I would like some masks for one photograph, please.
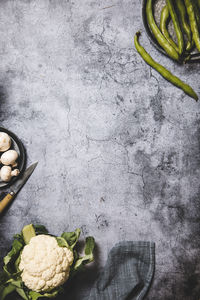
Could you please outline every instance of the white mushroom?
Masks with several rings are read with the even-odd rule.
[[[16,161],[18,157],[18,153],[14,150],[9,150],[5,152],[4,152],[1,157],[0,161],[2,164],[7,166],[10,165],[13,167],[16,167],[17,165]]]
[[[2,152],[6,151],[10,148],[11,144],[11,139],[8,134],[4,132],[0,132],[0,152]]]
[[[0,176],[2,181],[7,182],[9,182],[13,176],[18,176],[20,172],[18,169],[14,169],[12,172],[12,168],[9,166],[3,166],[0,171]]]

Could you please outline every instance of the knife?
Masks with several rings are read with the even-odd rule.
[[[10,189],[10,191],[3,199],[0,203],[0,215],[3,211],[13,199],[16,195],[18,193],[29,178],[33,172],[36,167],[38,163],[38,161],[27,168],[21,177],[14,183]]]

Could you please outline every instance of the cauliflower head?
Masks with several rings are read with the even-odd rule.
[[[78,227],[75,231],[69,232],[64,232],[59,236],[54,237],[49,234],[47,229],[42,225],[37,225],[29,224],[24,226],[21,232],[14,235],[14,237],[11,249],[3,259],[3,271],[0,270],[0,300],[2,300],[10,294],[14,294],[14,300],[17,293],[22,299],[36,300],[42,298],[54,298],[65,291],[62,286],[68,278],[72,278],[78,272],[82,270],[85,265],[93,261],[94,257],[93,252],[94,252],[95,242],[94,238],[90,236],[85,238],[84,255],[80,255],[77,251],[76,248],[80,235],[81,231]]]
[[[56,238],[48,235],[41,234],[31,238],[30,242],[23,249],[21,255],[21,260],[19,266],[20,271],[22,271],[21,277],[26,287],[27,287],[31,290],[38,292],[45,291],[49,291],[61,285],[68,279],[70,271],[70,267],[72,264],[74,259],[73,252],[69,249],[65,247],[59,247]]]

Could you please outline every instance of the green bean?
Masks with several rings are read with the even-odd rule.
[[[186,47],[186,51],[187,49],[188,53],[191,49],[193,45],[192,40],[192,36],[190,27],[187,21],[186,14],[186,9],[184,4],[182,0],[176,0],[176,2],[177,6],[181,21],[183,29],[188,39]]]
[[[176,34],[178,42],[178,49],[179,49],[178,53],[181,55],[183,53],[184,47],[184,41],[183,36],[179,22],[178,17],[175,10],[174,4],[174,0],[166,0],[167,5],[170,13]]]
[[[198,28],[197,22],[194,10],[193,4],[191,0],[184,0],[185,2],[185,4],[189,18],[191,30],[192,31],[193,39],[198,50],[199,52],[200,50],[200,38]]]
[[[193,3],[194,7],[195,14],[198,28],[200,29],[200,15],[199,6],[197,2],[197,0],[195,0],[191,3]]]
[[[179,60],[179,55],[176,51],[170,44],[163,35],[156,24],[155,20],[154,19],[152,5],[152,0],[147,0],[146,9],[146,14],[148,23],[156,39],[159,44],[166,52],[169,56],[175,60]]]
[[[170,44],[172,45],[174,49],[178,52],[178,48],[176,44],[172,39],[170,36],[170,35],[167,28],[167,24],[169,20],[170,14],[169,16],[169,11],[167,6],[164,6],[161,12],[160,23],[160,27],[161,31]]]
[[[200,10],[200,0],[198,0],[198,6]]]
[[[163,77],[174,85],[181,89],[188,95],[193,98],[197,101],[198,100],[198,96],[197,95],[191,87],[179,79],[179,78],[175,76],[169,71],[164,67],[155,61],[153,59],[140,44],[139,41],[140,32],[137,32],[134,38],[134,41],[136,49],[141,56],[147,64],[148,64],[158,72],[160,73],[162,77]]]

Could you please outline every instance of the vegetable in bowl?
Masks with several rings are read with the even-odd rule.
[[[200,52],[200,20],[199,1],[187,0],[160,0],[156,1],[152,0],[143,0],[143,7],[142,12],[143,22],[147,33],[154,46],[161,52],[174,60],[180,64],[191,63],[200,61],[200,54],[195,52]],[[174,85],[181,89],[192,98],[198,101],[198,96],[191,86],[190,86],[174,75],[170,71],[160,64],[156,62],[144,48],[140,45],[139,40],[140,32],[137,32],[134,37],[135,47],[138,52],[147,64],[148,64],[164,77],[166,79]],[[172,30],[168,31],[168,26],[171,21]],[[173,40],[173,39],[175,34],[177,39]]]
[[[4,258],[4,263],[3,270],[0,275],[0,299],[3,300],[11,293],[16,293],[20,295],[22,299],[29,300],[36,300],[40,298],[53,298],[64,291],[63,286],[67,280],[71,278],[88,263],[92,262],[94,258],[93,253],[95,242],[93,237],[87,237],[85,243],[85,255],[81,257],[75,249],[80,235],[80,229],[77,229],[73,232],[65,232],[59,237],[50,235],[45,227],[41,225],[35,225],[29,224],[24,227],[21,233],[15,235],[11,250]]]

